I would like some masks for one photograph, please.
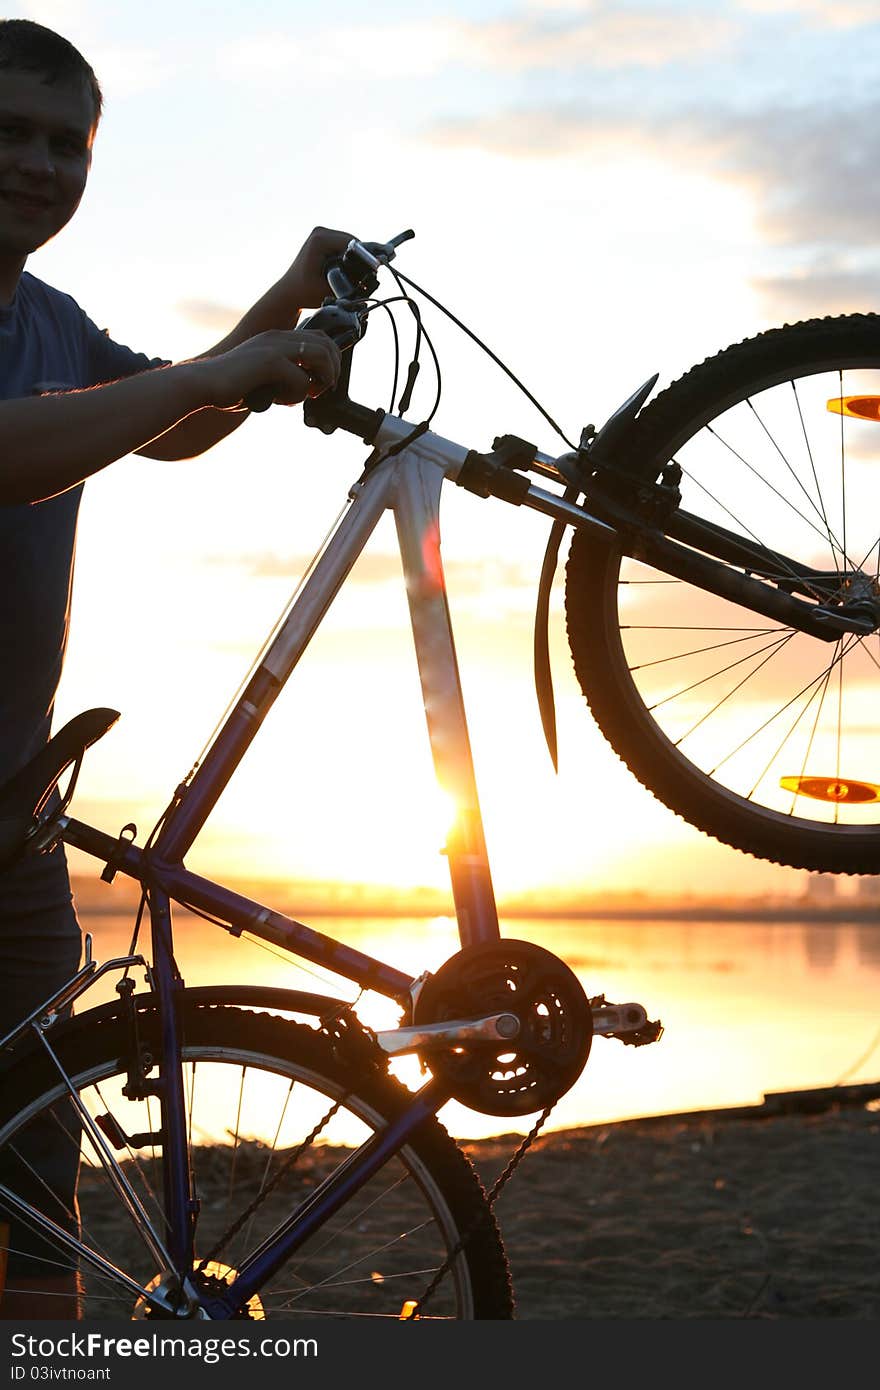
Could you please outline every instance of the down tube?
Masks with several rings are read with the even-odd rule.
[[[455,818],[446,847],[460,938],[463,946],[495,940],[499,937],[498,917],[484,835],[440,551],[439,506],[444,473],[443,464],[420,452],[418,443],[403,454],[397,476],[393,506],[405,576],[410,614],[435,771],[440,787],[454,798]]]

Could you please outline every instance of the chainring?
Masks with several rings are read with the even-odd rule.
[[[486,1114],[514,1117],[537,1112],[555,1103],[578,1079],[588,1059],[592,1040],[592,1015],[587,997],[573,972],[556,956],[531,942],[507,939],[465,947],[425,980],[413,1011],[416,1026],[503,1013],[515,1014],[520,1024],[520,1034],[510,1042],[468,1043],[466,1047],[445,1050],[425,1049],[419,1056],[423,1064],[447,1084],[453,1097],[473,1110]]]

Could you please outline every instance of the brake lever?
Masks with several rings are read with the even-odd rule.
[[[367,323],[354,310],[344,309],[336,301],[359,302],[371,295],[378,286],[377,271],[393,259],[398,246],[415,236],[413,229],[407,229],[385,243],[351,241],[342,256],[331,257],[325,262],[324,273],[333,297],[299,326],[303,329],[321,330],[327,333],[343,351],[353,346],[363,335]],[[245,396],[244,404],[251,413],[262,413],[274,403],[274,392],[272,386],[263,386]],[[359,277],[353,278],[354,270],[359,270]]]

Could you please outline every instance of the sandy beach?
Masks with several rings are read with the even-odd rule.
[[[536,1140],[497,1200],[496,1211],[511,1266],[518,1320],[874,1319],[880,1316],[880,1211],[876,1200],[880,1165],[880,1100],[858,1105],[833,1105],[819,1113],[735,1114],[731,1110],[642,1119],[554,1132]],[[462,1144],[488,1189],[504,1169],[522,1136],[511,1136]],[[227,1161],[215,1150],[217,1175],[203,1166],[203,1221],[226,1223]],[[104,1233],[111,1255],[125,1259],[131,1254],[129,1230],[118,1222],[115,1199],[107,1206]],[[302,1162],[307,1183],[322,1177],[320,1149]],[[239,1171],[250,1161],[263,1173],[265,1152],[240,1150]],[[287,1194],[278,1199],[277,1217],[289,1211]],[[106,1311],[99,1302],[86,1308],[90,1317]]]
[[[733,1118],[728,1111],[691,1118],[647,1119],[555,1133],[537,1140],[498,1200],[497,1212],[508,1250],[520,1319],[872,1319],[880,1316],[880,1213],[876,1199],[880,1166],[880,1112],[873,1101],[867,1106],[833,1108],[824,1113]],[[514,1136],[465,1146],[487,1184],[499,1173],[519,1140]]]

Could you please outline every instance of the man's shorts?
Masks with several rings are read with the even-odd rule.
[[[81,935],[74,908],[63,846],[47,854],[33,856],[0,873],[0,1038],[4,1035],[72,977],[78,968],[81,950]],[[65,1100],[55,1107],[55,1117],[32,1122],[16,1144],[17,1154],[0,1153],[0,1180],[18,1192],[29,1187],[36,1193],[33,1201],[69,1231],[77,1231],[76,1189],[78,1166],[77,1145],[65,1137],[61,1127],[76,1136],[79,1126],[71,1103]],[[6,1285],[13,1288],[15,1276],[55,1278],[75,1262],[11,1217]],[[46,1185],[53,1191],[54,1199],[47,1197]]]

